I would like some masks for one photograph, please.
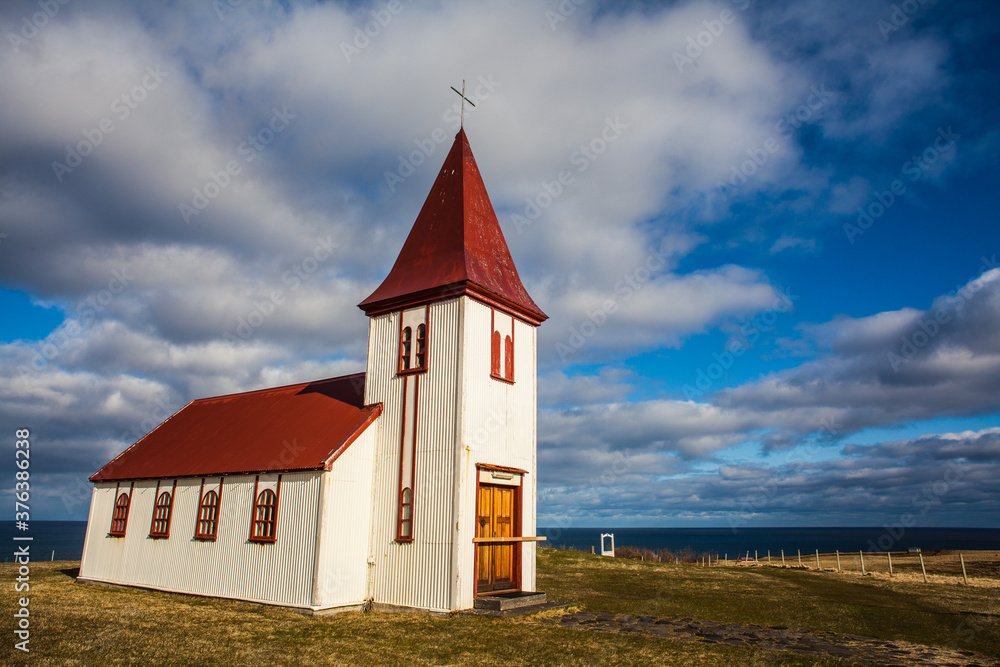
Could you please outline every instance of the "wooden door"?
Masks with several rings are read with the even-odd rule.
[[[506,538],[513,537],[515,529],[515,487],[480,485],[479,490],[477,537]],[[516,543],[481,543],[477,545],[477,593],[512,590],[516,590],[517,586],[515,575]]]

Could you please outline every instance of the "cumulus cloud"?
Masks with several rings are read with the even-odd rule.
[[[856,161],[854,174],[824,158],[835,150],[882,156],[870,146],[907,146],[905,111],[949,90],[950,44],[944,35],[909,28],[887,41],[872,30],[879,9],[862,4],[686,2],[617,10],[588,3],[555,24],[537,2],[408,4],[372,37],[360,40],[373,7],[354,3],[245,3],[220,16],[210,3],[72,3],[0,59],[0,283],[65,312],[65,321],[45,338],[0,344],[3,429],[31,421],[59,454],[41,468],[60,486],[83,478],[157,419],[196,397],[341,374],[364,368],[366,318],[355,308],[390,268],[458,126],[458,99],[446,88],[465,79],[478,106],[466,109],[466,128],[522,279],[551,319],[539,330],[540,461],[552,463],[545,503],[579,493],[598,506],[593,478],[610,494],[639,501],[632,481],[669,479],[679,498],[708,498],[688,477],[693,467],[748,442],[793,449],[804,441],[932,415],[977,415],[996,408],[996,301],[996,274],[987,272],[959,308],[951,294],[925,310],[911,308],[818,324],[781,344],[807,360],[802,365],[696,400],[630,400],[638,380],[626,371],[587,368],[663,348],[679,349],[694,337],[774,308],[781,295],[769,273],[742,255],[713,256],[715,250],[747,247],[788,258],[815,250],[820,229],[854,207],[885,160]],[[690,64],[675,58],[725,9],[735,17]],[[895,347],[938,311],[951,316],[912,356]],[[35,3],[0,8],[0,32],[18,34]],[[730,226],[743,205],[764,200],[768,215],[738,230]],[[968,140],[971,151],[991,160],[988,138]],[[624,450],[631,464],[603,483],[601,469],[615,469]],[[49,509],[61,519],[67,510],[53,493]]]

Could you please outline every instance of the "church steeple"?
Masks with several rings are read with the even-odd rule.
[[[431,190],[389,274],[379,287],[358,306],[370,316],[422,303],[468,294],[515,314],[535,325],[548,318],[529,296],[519,277],[464,131],[460,129]]]

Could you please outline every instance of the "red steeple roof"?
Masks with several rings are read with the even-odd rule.
[[[391,271],[379,287],[359,305],[369,316],[408,306],[469,293],[492,304],[512,311],[534,324],[548,319],[527,293],[519,277],[464,131],[461,129],[413,226]]]

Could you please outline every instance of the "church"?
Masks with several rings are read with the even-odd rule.
[[[478,607],[477,600],[524,596],[535,591],[536,510],[536,329],[547,317],[524,290],[465,134],[461,128],[387,278],[358,306],[370,319],[365,373],[191,401],[91,476],[94,484],[79,580],[266,603],[318,613],[369,607],[449,612]]]

